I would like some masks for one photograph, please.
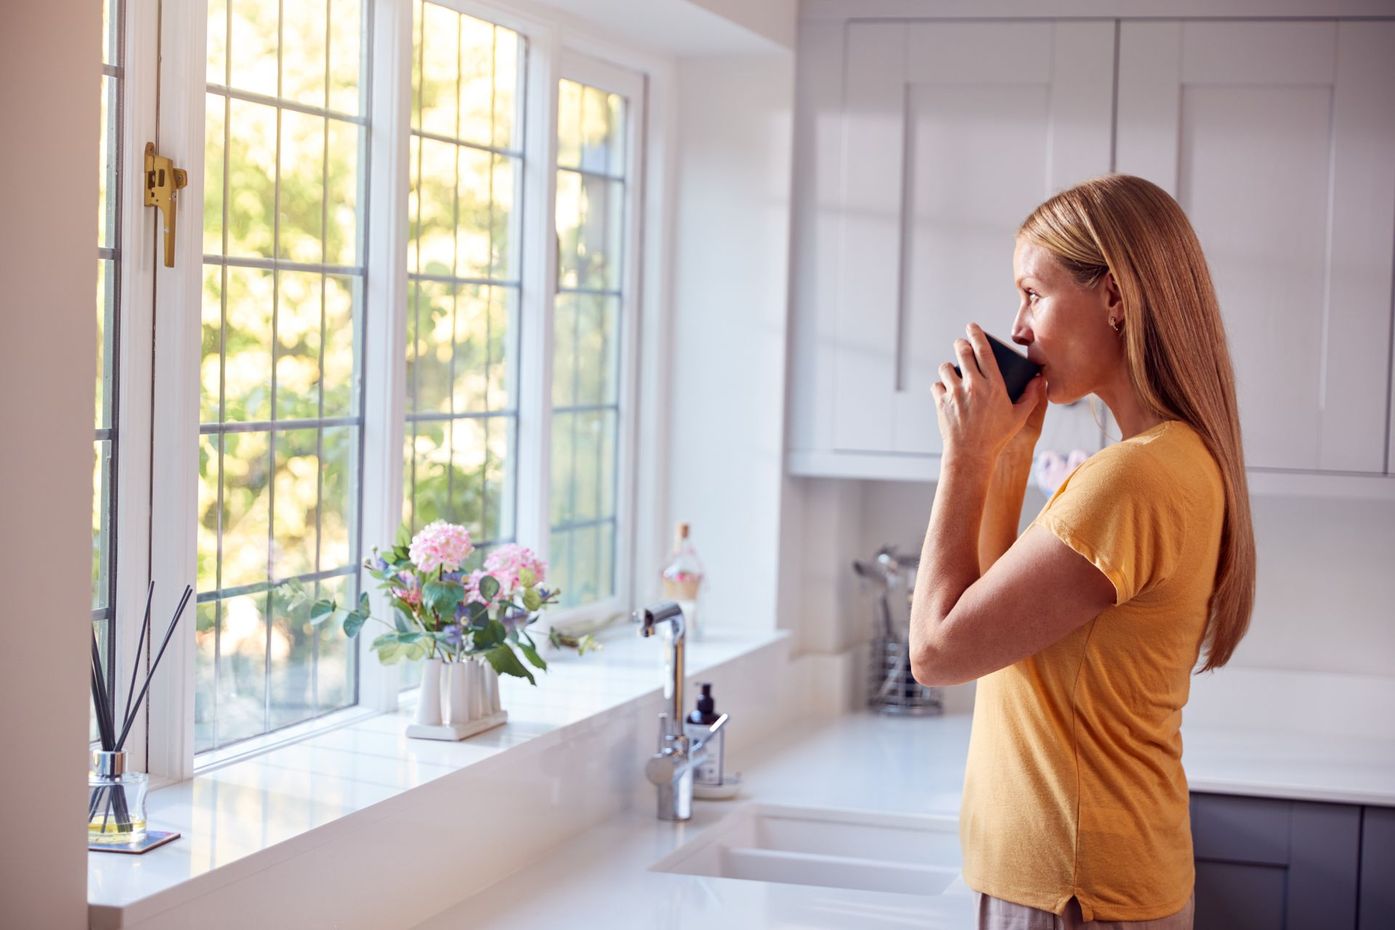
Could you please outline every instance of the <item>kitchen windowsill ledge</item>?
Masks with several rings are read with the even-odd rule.
[[[540,749],[603,717],[663,694],[663,650],[659,638],[641,640],[630,627],[605,640],[603,650],[580,658],[572,654],[548,656],[549,668],[536,688],[517,678],[501,680],[501,701],[509,713],[508,723],[458,743],[408,740],[404,734],[411,710],[374,716],[216,768],[179,783],[150,792],[148,815],[153,829],[179,830],[181,838],[141,856],[89,852],[88,891],[90,925],[98,930],[133,925],[303,853],[374,830],[392,813],[383,805],[441,779],[524,746]],[[740,635],[716,629],[702,640],[686,643],[686,670],[688,680],[763,649],[782,646],[790,634],[782,630]]]

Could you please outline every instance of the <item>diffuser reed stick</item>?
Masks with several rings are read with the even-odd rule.
[[[110,769],[104,769],[101,774],[114,777],[122,772],[116,761],[124,751],[124,743],[138,715],[154,675],[188,603],[193,594],[193,587],[187,585],[166,629],[158,652],[154,651],[152,641],[151,659],[139,691],[135,691],[135,681],[139,674],[142,648],[151,630],[151,613],[154,584],[152,580],[148,586],[146,605],[123,712],[120,716],[121,727],[117,729],[118,722],[116,680],[107,681],[103,668],[95,629],[91,641],[91,689],[103,761]],[[118,833],[130,833],[133,826],[124,786],[119,784],[96,787],[89,797],[89,833],[100,811],[102,816],[101,831],[105,835],[111,818],[115,819]]]

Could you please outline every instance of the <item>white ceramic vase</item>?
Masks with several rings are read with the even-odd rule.
[[[438,726],[442,724],[441,682],[443,662],[440,658],[430,658],[423,661],[415,723],[426,726]]]
[[[447,719],[448,724],[464,724],[481,716],[475,695],[477,674],[476,664],[472,659],[448,664]]]

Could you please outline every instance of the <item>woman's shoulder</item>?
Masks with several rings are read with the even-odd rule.
[[[1093,455],[1078,470],[1078,479],[1111,483],[1121,482],[1134,489],[1169,496],[1185,491],[1189,497],[1220,497],[1223,493],[1220,470],[1204,439],[1190,424],[1180,420],[1166,420],[1149,429],[1106,447]]]

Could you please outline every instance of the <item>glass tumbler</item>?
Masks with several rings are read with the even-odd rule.
[[[144,841],[147,832],[146,805],[148,778],[146,773],[127,771],[126,766],[127,759],[125,751],[93,751],[91,755],[91,766],[89,772],[89,845],[126,845]]]

